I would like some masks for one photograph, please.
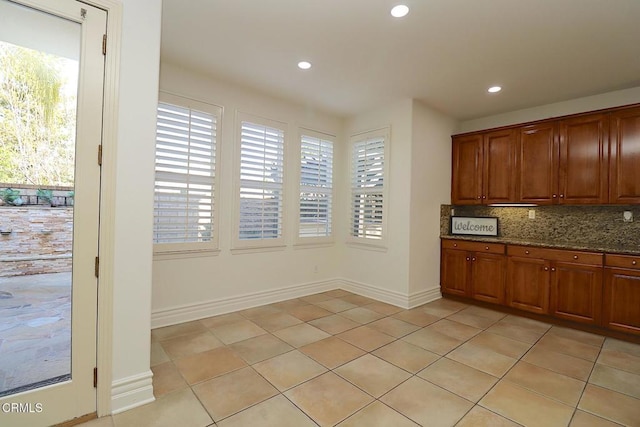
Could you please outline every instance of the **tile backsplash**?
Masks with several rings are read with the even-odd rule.
[[[455,211],[455,216],[490,217],[499,217],[499,237],[506,238],[540,242],[567,242],[586,245],[594,244],[607,246],[636,248],[640,247],[640,205],[569,206],[504,207],[476,206],[461,206],[441,205],[441,235],[449,235],[451,208]],[[626,211],[630,211],[633,216],[633,222],[624,222],[622,214]],[[529,219],[529,210],[535,210],[535,219]]]

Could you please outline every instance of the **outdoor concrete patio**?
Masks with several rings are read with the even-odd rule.
[[[71,339],[71,272],[43,274],[0,278],[0,396],[11,394],[33,388],[33,384],[44,385],[51,379],[64,380],[70,373]]]

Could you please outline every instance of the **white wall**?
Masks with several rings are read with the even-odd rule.
[[[627,89],[545,105],[467,121],[460,122],[455,133],[463,133],[538,120],[614,107],[640,103],[640,86],[635,88]]]
[[[152,225],[155,131],[155,110],[157,105],[158,87],[161,9],[161,0],[125,0],[123,4],[123,21],[121,45],[117,140],[115,228],[112,232],[114,237],[113,306],[113,358],[112,372],[114,385],[135,383],[135,379],[149,376],[150,343],[149,339],[150,321],[152,245]],[[150,386],[146,393],[135,396],[126,404],[135,404],[136,400],[152,398]],[[116,401],[112,410],[120,410]]]
[[[412,99],[403,99],[388,106],[364,113],[349,119],[346,128],[347,142],[348,136],[389,126],[391,130],[389,157],[389,176],[385,178],[385,186],[388,186],[388,194],[384,214],[387,218],[386,223],[388,239],[386,251],[369,250],[358,246],[341,245],[341,276],[349,280],[407,296],[408,290],[409,243],[410,228],[409,224],[412,131]],[[343,216],[348,219],[349,211],[349,177],[345,176],[342,185],[345,190],[342,195],[345,199]],[[350,155],[348,144],[342,155],[347,160]],[[348,163],[345,168],[348,172]]]
[[[218,155],[221,159],[218,177],[220,185],[219,197],[216,201],[219,217],[219,254],[199,257],[172,259],[164,256],[155,258],[153,265],[153,290],[152,307],[154,327],[241,308],[247,304],[254,305],[267,302],[281,295],[288,299],[292,293],[278,293],[279,289],[325,283],[337,276],[337,253],[334,246],[311,248],[302,248],[294,245],[296,235],[297,185],[294,174],[298,164],[297,150],[299,125],[305,127],[337,136],[336,151],[340,151],[343,128],[343,120],[306,107],[297,105],[224,82],[211,77],[186,70],[174,64],[161,63],[160,90],[224,107]],[[233,184],[235,167],[234,154],[236,144],[235,114],[236,110],[287,123],[285,171],[285,231],[286,249],[255,253],[232,253],[234,200]],[[339,181],[341,168],[334,167],[335,181]]]
[[[450,203],[451,178],[451,137],[456,125],[455,121],[417,101],[413,102],[413,134],[411,164],[410,251],[409,289],[410,295],[418,295],[426,291],[439,292],[440,252],[440,205]]]

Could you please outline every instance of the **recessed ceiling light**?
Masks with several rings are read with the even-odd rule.
[[[301,61],[297,64],[300,69],[307,70],[311,68],[311,63],[307,61]]]
[[[499,86],[493,86],[488,89],[489,94],[490,93],[496,93],[502,90],[503,89]]]
[[[392,8],[391,11],[391,15],[394,17],[398,18],[406,16],[408,14],[409,10],[408,6],[404,5],[400,4],[402,5],[397,5]]]

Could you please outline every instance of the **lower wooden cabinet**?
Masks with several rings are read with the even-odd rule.
[[[603,317],[603,325],[611,329],[628,333],[640,334],[640,257],[616,255],[607,255],[605,262],[605,271]]]
[[[599,325],[601,321],[603,254],[586,252],[509,245],[507,251],[508,255],[507,292],[507,305],[516,308],[540,314],[549,314],[559,318],[588,324]]]
[[[550,307],[550,314],[567,320],[596,325],[601,324],[603,275],[602,265],[590,265],[573,263],[557,262],[551,268]]]
[[[549,310],[549,286],[550,270],[549,263],[542,259],[531,258],[531,259],[509,255],[507,263],[507,274],[506,305],[519,309],[540,314],[547,314]]]
[[[441,266],[441,293],[512,307],[516,309],[604,328],[629,334],[640,335],[640,256],[634,256],[577,251],[450,239],[442,239]]]
[[[443,240],[441,258],[441,291],[446,294],[473,298],[490,303],[502,304],[504,300],[505,248],[504,244],[488,244],[475,242]]]
[[[516,309],[576,322],[640,335],[640,256],[606,255],[599,253],[493,243],[489,244],[464,240],[442,239],[441,268],[441,293],[512,307]]]
[[[478,300],[498,304],[504,304],[505,264],[505,255],[489,254],[480,252],[476,252],[472,257],[471,264],[471,285],[470,287],[471,297]]]

